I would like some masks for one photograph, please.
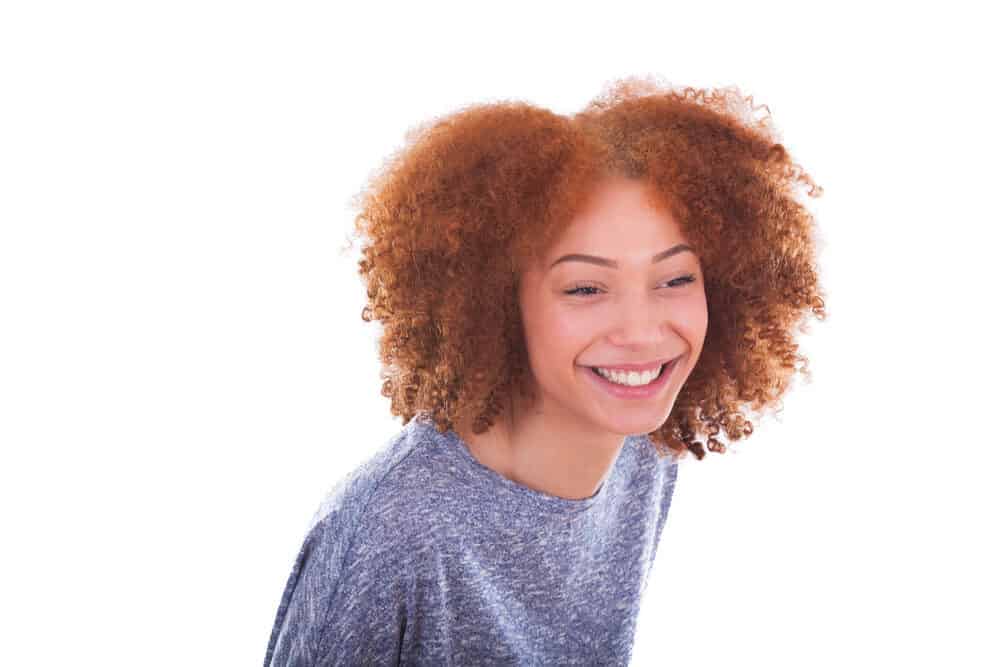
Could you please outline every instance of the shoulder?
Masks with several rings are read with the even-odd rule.
[[[679,468],[679,460],[676,454],[669,452],[663,455],[657,452],[655,445],[646,434],[629,436],[629,445],[634,453],[635,459],[635,473],[656,491],[668,497],[672,495]]]
[[[423,532],[420,526],[425,524],[434,507],[434,494],[429,492],[440,477],[436,472],[433,448],[436,439],[429,432],[433,427],[411,421],[360,465],[339,479],[323,499],[312,520],[308,533],[311,540],[340,543],[342,553],[347,546],[352,546],[355,553],[402,551],[415,548]]]
[[[268,649],[268,664],[316,664],[335,638],[350,639],[352,650],[361,651],[395,627],[409,596],[414,576],[410,566],[415,552],[408,548],[406,534],[396,528],[400,521],[387,511],[393,498],[403,506],[407,498],[415,495],[407,486],[408,472],[420,445],[412,436],[413,428],[403,428],[363,463],[339,479],[326,495],[314,515],[285,587]]]

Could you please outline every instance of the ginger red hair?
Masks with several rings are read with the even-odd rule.
[[[806,316],[825,319],[824,298],[818,280],[814,218],[801,201],[801,185],[812,198],[823,193],[782,146],[769,114],[756,118],[757,107],[735,87],[716,89],[675,88],[649,79],[627,78],[612,83],[578,113],[567,117],[519,100],[472,105],[417,126],[408,133],[405,145],[385,162],[356,197],[355,232],[365,241],[358,267],[369,297],[361,318],[382,323],[379,345],[384,395],[391,400],[390,411],[407,422],[420,414],[433,421],[440,432],[469,422],[477,434],[491,427],[511,394],[531,376],[517,301],[518,276],[525,264],[540,256],[572,219],[598,180],[613,174],[646,180],[657,205],[668,207],[701,261],[710,321],[701,356],[681,390],[668,419],[649,437],[661,455],[691,452],[701,460],[706,450],[725,452],[720,432],[732,443],[753,433],[748,412],[777,408],[796,371],[809,378],[808,363],[795,341],[796,330],[807,331]]]

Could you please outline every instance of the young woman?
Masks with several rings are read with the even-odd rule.
[[[284,591],[267,651],[265,665],[628,664],[637,615],[672,497],[680,458],[716,451],[754,431],[743,411],[771,408],[779,402],[796,370],[809,375],[793,336],[805,316],[826,317],[815,264],[813,218],[797,197],[800,182],[821,193],[777,140],[774,130],[736,90],[678,90],[646,80],[617,81],[579,113],[568,118],[520,101],[476,105],[422,126],[371,181],[358,199],[357,231],[366,241],[359,265],[369,299],[361,317],[382,322],[383,392],[405,426],[358,469],[341,479],[314,518]]]

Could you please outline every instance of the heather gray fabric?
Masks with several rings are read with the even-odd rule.
[[[441,435],[424,417],[415,418],[364,463],[337,483],[315,516],[285,586],[266,653],[265,666],[392,665],[627,665],[630,659],[637,615],[672,497],[678,464],[672,455],[659,460],[646,436],[627,437],[610,474],[595,495],[579,501],[556,497],[516,483],[478,462],[453,430]]]

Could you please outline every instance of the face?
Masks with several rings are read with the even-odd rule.
[[[543,412],[583,424],[587,429],[624,435],[653,432],[666,421],[679,392],[701,354],[708,324],[707,306],[700,263],[693,251],[677,249],[686,243],[680,227],[669,213],[652,207],[642,181],[615,177],[602,182],[585,208],[565,230],[539,264],[522,273],[519,291],[520,308],[535,390]],[[599,376],[593,367],[612,368],[633,365],[650,366],[655,375],[663,361],[676,360],[648,387],[623,386]],[[643,382],[649,378],[635,372],[614,378]]]

